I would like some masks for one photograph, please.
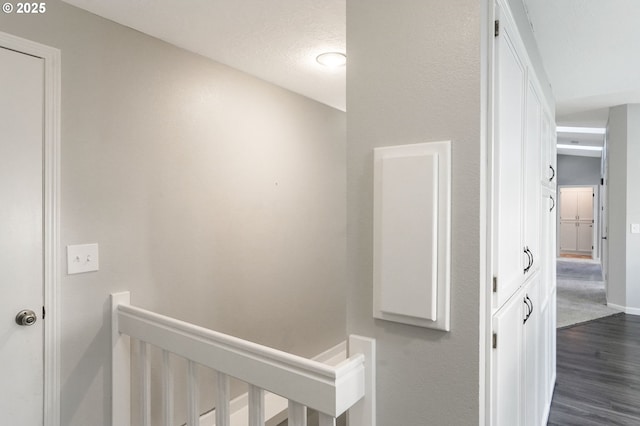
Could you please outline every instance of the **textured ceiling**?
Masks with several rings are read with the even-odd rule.
[[[524,0],[539,48],[557,103],[557,124],[596,126],[605,126],[609,107],[629,103],[640,103],[640,0]]]
[[[346,25],[345,0],[192,0],[188,2],[173,0],[63,0],[69,3],[186,49],[200,54],[341,110],[345,110],[345,67],[333,71],[316,64],[315,57],[323,51],[345,51]],[[640,103],[640,57],[638,53],[640,38],[640,0],[524,0],[543,61],[557,101],[557,120],[559,124],[595,126],[605,126],[610,106],[628,103]]]
[[[345,67],[333,70],[320,66],[315,59],[318,54],[327,51],[346,52],[346,0],[193,0],[189,1],[161,0],[62,0],[68,3],[175,45],[210,58],[338,109],[345,110],[346,104],[345,84],[346,76]]]

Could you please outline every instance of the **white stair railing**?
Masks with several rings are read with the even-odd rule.
[[[170,358],[171,353],[186,359],[188,363],[187,380],[187,426],[200,426],[200,411],[198,404],[197,369],[200,365],[216,370],[216,405],[215,416],[216,426],[231,426],[229,378],[233,377],[249,384],[248,399],[249,403],[247,425],[252,426],[265,426],[264,409],[265,391],[279,395],[289,401],[288,417],[290,426],[307,426],[306,407],[319,411],[319,426],[335,426],[337,417],[348,411],[349,426],[375,426],[375,340],[359,336],[349,336],[349,357],[337,366],[331,366],[191,324],[130,305],[130,296],[128,292],[112,294],[112,426],[131,426],[131,361],[130,336],[139,343],[141,382],[140,409],[142,426],[151,425],[151,403],[149,346],[152,345],[162,350],[162,407],[157,409],[162,413],[163,426],[169,426],[173,416],[173,371]]]

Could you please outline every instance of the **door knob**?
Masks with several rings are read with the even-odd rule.
[[[31,310],[23,310],[19,312],[18,313],[15,319],[16,323],[21,326],[30,326],[34,324],[36,322],[37,318],[35,312]]]

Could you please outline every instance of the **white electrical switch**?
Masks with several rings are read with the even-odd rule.
[[[631,224],[631,233],[638,234],[636,233],[640,233],[640,224]]]
[[[67,246],[67,274],[73,274],[98,271],[99,267],[98,244],[73,245]]]

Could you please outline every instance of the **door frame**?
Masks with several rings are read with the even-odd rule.
[[[59,227],[60,161],[61,54],[59,49],[54,48],[5,33],[0,31],[0,47],[44,59],[44,112],[43,155],[43,223],[44,227],[43,240],[43,266],[44,306],[46,310],[43,343],[44,353],[43,402],[44,426],[60,426],[60,375],[59,302]]]
[[[584,185],[576,185],[566,184],[566,185],[557,185],[557,204],[558,212],[561,205],[561,189],[566,188],[591,188],[593,192],[592,208],[593,222],[593,229],[592,234],[593,248],[591,251],[592,259],[595,261],[599,261],[601,256],[601,249],[599,237],[600,222],[599,209],[599,186],[586,184]],[[556,244],[556,257],[560,257],[560,232],[558,232],[556,236],[557,239]],[[557,214],[556,225],[556,229],[560,230],[560,213]]]

